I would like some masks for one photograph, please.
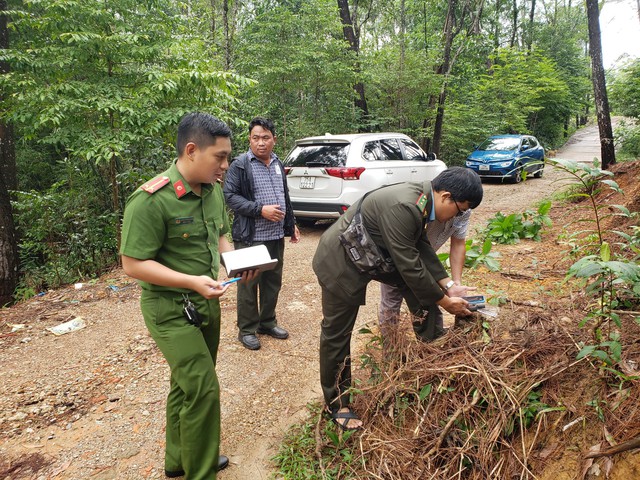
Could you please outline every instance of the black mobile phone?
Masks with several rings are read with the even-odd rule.
[[[486,300],[484,295],[476,295],[472,296],[467,296],[461,297],[465,300],[470,303],[475,304],[482,303],[486,303]]]
[[[484,295],[476,295],[470,296],[461,297],[465,300],[470,304],[468,308],[469,311],[476,311],[479,309],[485,308],[486,301]]]

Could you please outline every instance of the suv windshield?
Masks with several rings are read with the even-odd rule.
[[[484,141],[478,148],[478,150],[483,151],[507,151],[514,150],[518,148],[520,142],[519,138],[515,137],[500,137],[496,138],[490,138]]]
[[[294,148],[284,162],[285,166],[292,167],[300,167],[304,166],[311,167],[317,166],[338,167],[345,166],[349,146],[346,142],[345,144],[331,144],[309,145],[299,145]]]

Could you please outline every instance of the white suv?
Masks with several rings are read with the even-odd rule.
[[[448,167],[440,160],[436,159],[434,154],[428,155],[408,136],[398,133],[368,133],[364,134],[327,135],[307,138],[296,141],[296,145],[284,160],[292,206],[297,219],[302,224],[311,224],[318,219],[335,219],[341,215],[365,193],[384,185],[408,181],[419,182],[432,179]]]

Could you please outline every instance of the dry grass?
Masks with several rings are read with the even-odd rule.
[[[372,381],[356,399],[354,406],[367,426],[359,438],[360,458],[353,462],[361,470],[357,476],[375,479],[490,479],[535,478],[534,470],[540,471],[540,463],[550,454],[542,452],[550,437],[560,432],[562,426],[580,415],[597,422],[594,409],[586,406],[585,389],[593,389],[586,395],[593,395],[606,382],[600,382],[588,360],[576,360],[576,344],[570,333],[548,322],[539,322],[536,327],[511,332],[500,339],[488,339],[482,330],[482,316],[473,321],[461,323],[438,341],[424,344],[416,341],[406,320],[386,333],[384,344],[373,341],[368,349],[368,364],[372,370]],[[637,419],[637,402],[629,400],[639,396],[636,384],[633,392],[628,392],[617,407],[631,419]],[[628,434],[639,431],[636,425],[625,425]]]

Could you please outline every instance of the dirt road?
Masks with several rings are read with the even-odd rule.
[[[163,479],[164,401],[168,384],[168,368],[145,329],[138,307],[139,288],[119,270],[96,281],[47,293],[0,313],[0,380],[4,392],[0,401],[0,471],[9,479]],[[248,351],[237,342],[234,294],[223,298],[223,322],[218,362],[222,407],[222,452],[230,457],[232,465],[218,476],[223,480],[267,478],[272,470],[271,460],[287,427],[304,417],[307,403],[320,401],[317,354],[321,316],[320,291],[311,268],[311,258],[326,224],[302,230],[301,244],[286,244],[284,286],[278,306],[279,323],[291,332],[286,342],[265,337],[261,351]],[[473,215],[473,226],[481,226],[498,211],[509,213],[523,210],[565,185],[559,172],[549,168],[542,179],[531,179],[517,185],[485,184],[485,200]],[[596,131],[583,130],[558,156],[575,155],[588,161],[599,154],[599,144],[592,141]],[[361,309],[357,327],[366,323],[375,324],[379,289],[373,283],[368,290],[367,305]],[[45,329],[80,316],[88,325],[83,329],[56,337]]]

